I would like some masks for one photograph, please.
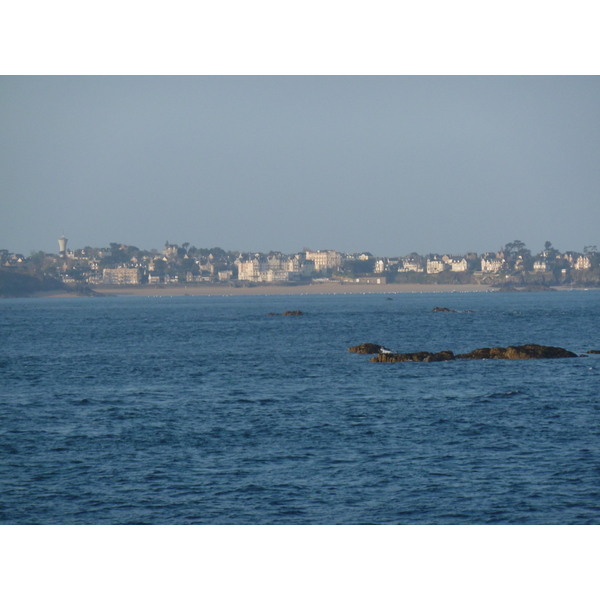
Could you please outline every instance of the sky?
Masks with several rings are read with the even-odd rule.
[[[580,251],[587,245],[600,245],[600,77],[591,76],[1,76],[0,81],[0,248],[27,255],[33,251],[58,252],[58,239],[64,232],[70,248],[105,247],[114,242],[161,250],[165,242],[252,252],[298,252],[305,248],[372,253],[377,256],[403,256],[413,252],[461,253],[494,251],[519,238],[536,254],[550,240],[557,249]]]

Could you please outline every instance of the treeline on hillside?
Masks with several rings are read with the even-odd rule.
[[[0,268],[0,297],[11,297],[28,295],[45,291],[61,290],[66,288],[65,284],[55,278],[41,275],[33,275]]]

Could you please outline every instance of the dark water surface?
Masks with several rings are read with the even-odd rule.
[[[553,360],[372,364],[367,356],[347,353],[349,346],[369,341],[407,352],[420,350],[466,352],[479,347],[531,343],[561,346],[578,353],[600,348],[600,291],[546,293],[473,293],[137,298],[0,299],[0,523],[65,524],[360,524],[580,524],[600,523],[600,356]],[[302,309],[304,316],[271,318],[266,313]],[[475,313],[431,313],[435,305]]]

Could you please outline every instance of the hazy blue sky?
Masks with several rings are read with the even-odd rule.
[[[520,239],[538,253],[547,239],[560,249],[581,251],[584,245],[600,244],[600,77],[412,77],[408,76],[326,77],[0,77],[0,247],[28,255],[32,250],[58,251],[57,238],[64,232],[71,248],[126,243],[147,249],[162,248],[165,242],[235,250],[296,252],[303,248],[366,251],[387,256],[432,252],[494,251],[509,241]]]

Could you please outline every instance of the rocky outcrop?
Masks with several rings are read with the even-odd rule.
[[[469,353],[455,355],[449,350],[434,353],[423,351],[408,353],[395,353],[376,344],[362,344],[349,349],[349,351],[365,354],[378,354],[370,362],[392,363],[401,362],[431,362],[452,361],[458,359],[483,360],[490,359],[521,360],[530,359],[570,358],[578,355],[563,348],[530,344],[519,346],[484,348],[477,349]],[[589,353],[600,353],[600,351],[592,351]]]
[[[590,354],[600,354],[600,350],[588,350],[587,353]]]
[[[454,313],[457,311],[443,307],[436,307],[431,311],[434,312],[447,312]]]
[[[489,359],[507,359],[512,360],[533,359],[578,357],[575,353],[569,351],[563,348],[530,344],[519,346],[515,346],[487,348],[483,348],[477,349],[469,353],[456,355],[456,358],[463,359],[474,359],[478,360]]]
[[[370,359],[373,362],[384,362],[388,363],[403,362],[438,362],[456,360],[453,352],[448,350],[436,353],[424,352],[426,351],[411,353],[380,353],[376,356]]]
[[[455,355],[449,350],[434,353],[423,351],[408,353],[397,353],[377,344],[365,343],[349,348],[349,352],[364,354],[377,354],[370,362],[383,363],[410,362],[433,362],[452,361],[458,359],[478,360],[497,359],[513,360],[536,359],[563,358],[577,357],[577,354],[560,347],[547,346],[532,344],[516,346],[485,348],[480,348],[468,353]],[[592,354],[600,354],[600,351],[587,351]]]
[[[370,354],[387,353],[392,352],[383,346],[377,344],[369,343],[364,343],[359,345],[348,348],[349,352],[363,354]]]
[[[272,312],[267,314],[267,316],[298,316],[303,315],[302,311],[296,310],[298,311],[286,311],[280,314],[278,313],[274,313]]]
[[[68,291],[72,288],[67,287],[63,282],[48,276],[36,275],[0,268],[0,297],[26,297],[39,292],[56,291]]]

